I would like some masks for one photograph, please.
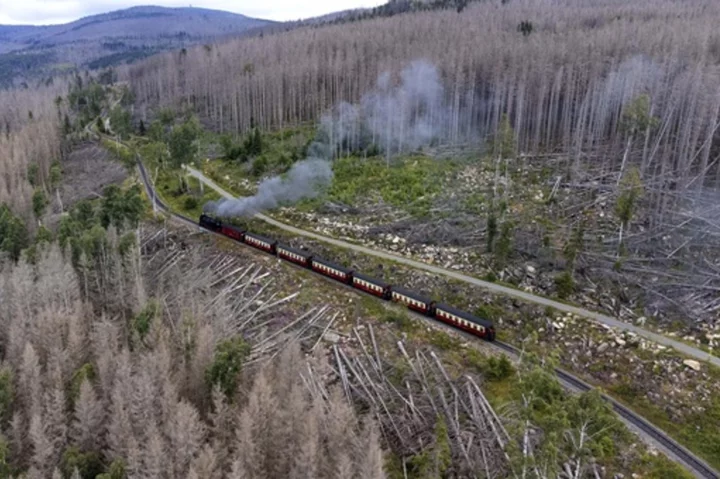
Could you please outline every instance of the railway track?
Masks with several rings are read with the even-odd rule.
[[[624,420],[646,435],[663,448],[667,454],[682,464],[700,478],[716,479],[720,477],[714,469],[687,449],[678,443],[664,432],[627,407],[608,395],[602,394],[603,399],[609,402],[615,412]],[[572,388],[582,392],[590,391],[594,387],[560,368],[555,368],[555,374],[561,381]],[[521,351],[511,345],[496,340],[495,346],[514,355],[519,355]]]
[[[298,228],[257,212],[254,217],[283,230],[290,233],[320,241],[334,246],[402,264],[413,268],[444,276],[483,288],[498,294],[519,299],[526,302],[551,307],[556,310],[580,316],[617,329],[629,331],[656,343],[673,348],[677,351],[694,359],[720,367],[720,357],[708,353],[691,345],[651,331],[638,326],[601,313],[576,306],[556,301],[552,299],[500,284],[479,279],[454,270],[450,270],[395,254],[334,238]],[[233,195],[224,190],[201,172],[189,166],[185,166],[185,170],[200,181],[213,189],[226,199],[234,199]]]
[[[662,449],[665,454],[682,464],[698,478],[711,479],[720,479],[720,475],[710,466],[687,449],[678,443],[663,431],[608,395],[602,394],[603,398],[611,404],[614,410],[624,421],[649,438]],[[137,157],[137,165],[148,196],[153,204],[176,220],[186,225],[196,228],[200,228],[196,220],[174,212],[158,197],[156,192],[141,159]],[[562,369],[555,367],[555,373],[562,383],[575,390],[583,392],[593,389],[591,385]],[[521,351],[513,346],[498,340],[488,344],[514,356],[520,356]],[[447,326],[451,330],[470,337],[470,335]],[[356,288],[349,288],[356,292],[359,292]],[[422,318],[428,320],[427,316]],[[473,335],[473,339],[478,340]],[[435,321],[433,323],[441,324]]]

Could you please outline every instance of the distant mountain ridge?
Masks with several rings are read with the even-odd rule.
[[[67,24],[43,26],[32,26],[0,25],[0,86],[7,85],[60,70],[79,68],[97,68],[135,60],[158,52],[208,41],[218,37],[235,35],[255,29],[277,25],[275,22],[223,11],[192,7],[170,8],[151,6],[140,6],[86,17]]]

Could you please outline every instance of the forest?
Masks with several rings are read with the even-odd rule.
[[[410,271],[293,238],[284,240],[419,289],[498,321],[505,337],[528,349],[518,363],[279,264],[271,259],[174,225],[151,208],[134,167],[137,157],[144,160],[160,193],[174,209],[196,216],[206,201],[218,198],[182,174],[183,163],[201,167],[227,188],[255,198],[278,176],[303,187],[308,157],[326,169],[328,185],[320,195],[288,193],[295,206],[274,200],[257,204],[300,225],[397,250],[406,243],[411,255],[434,251],[429,260],[521,287],[536,287],[513,277],[551,274],[549,293],[575,301],[581,294],[610,296],[617,311],[640,317],[651,305],[627,285],[650,284],[663,304],[675,304],[685,320],[718,329],[717,188],[720,181],[719,5],[709,0],[622,2],[618,0],[495,0],[479,2],[393,2],[366,15],[163,53],[119,68],[57,77],[36,88],[0,90],[0,477],[54,478],[462,477],[602,477],[638,473],[645,477],[688,477],[683,470],[630,433],[596,392],[570,395],[551,373],[555,364],[567,364],[662,425],[679,429],[679,440],[707,459],[718,461],[717,370],[686,368],[680,355],[582,321]],[[597,271],[612,278],[614,289],[607,293]],[[533,267],[548,250],[553,259]]]
[[[474,147],[495,159],[498,169],[523,175],[526,169],[545,177],[548,184],[532,185],[550,192],[562,189],[579,201],[561,205],[561,229],[518,233],[517,243],[531,253],[543,249],[543,235],[557,238],[556,249],[564,249],[573,231],[585,228],[590,261],[602,272],[619,268],[624,256],[628,258],[627,270],[638,274],[628,280],[640,290],[672,269],[682,270],[648,293],[661,309],[671,308],[699,323],[717,314],[720,304],[712,299],[718,287],[716,255],[717,232],[716,189],[720,176],[718,141],[720,98],[717,91],[720,38],[713,26],[720,13],[717,2],[652,0],[631,3],[609,0],[601,2],[472,2],[460,12],[453,8],[409,13],[295,30],[259,38],[246,38],[154,57],[119,72],[136,93],[136,115],[147,120],[158,109],[168,107],[197,114],[204,125],[215,132],[243,135],[255,125],[268,130],[319,123],[328,112],[343,116],[342,104],[364,105],[371,93],[374,111],[405,118],[410,124],[418,118],[440,144]],[[381,103],[397,85],[403,84],[403,72],[420,60],[432,68],[415,72],[415,91],[427,90],[434,67],[441,93],[415,100],[426,104]],[[335,117],[330,136],[347,136],[350,142],[340,156],[362,150],[363,127]],[[616,210],[617,224],[610,228],[582,223],[604,222],[592,213],[609,195],[627,206]],[[414,139],[390,120],[386,125],[395,142],[386,155],[411,147]],[[512,158],[502,158],[504,152],[494,140],[502,130],[504,117]]]
[[[252,121],[265,128],[316,120],[329,108],[342,102],[357,103],[384,72],[398,73],[411,61],[424,58],[439,68],[447,91],[450,114],[436,119],[435,129],[445,131],[452,142],[487,136],[497,128],[503,113],[510,117],[519,151],[530,153],[564,151],[570,171],[591,162],[601,174],[618,173],[627,149],[657,191],[659,206],[670,176],[676,180],[678,190],[702,188],[706,181],[717,181],[717,166],[712,156],[718,115],[717,64],[720,59],[720,39],[712,26],[719,13],[715,2],[696,0],[681,3],[657,0],[629,4],[617,1],[591,2],[475,2],[460,14],[454,11],[427,12],[319,28],[306,28],[262,38],[251,38],[159,56],[126,69],[123,77],[131,82],[141,108],[186,105],[219,131],[241,132],[249,128]],[[638,111],[630,125],[626,113],[632,104]],[[524,21],[532,25],[528,35],[517,29]],[[656,121],[642,121],[643,115]]]

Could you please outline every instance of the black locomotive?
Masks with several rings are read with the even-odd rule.
[[[408,308],[489,341],[495,340],[495,329],[493,323],[447,305],[436,302],[401,287],[393,286],[371,277],[336,264],[300,250],[284,245],[273,239],[245,231],[206,214],[201,214],[199,222],[199,226],[261,250],[372,295],[403,304]]]

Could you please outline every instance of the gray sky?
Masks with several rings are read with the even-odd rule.
[[[70,22],[85,16],[112,11],[139,5],[153,5],[169,7],[185,7],[189,6],[225,10],[250,16],[274,20],[295,20],[358,7],[370,7],[386,3],[382,0],[314,0],[301,2],[296,0],[198,0],[191,1],[163,0],[0,0],[0,24],[53,24]]]

